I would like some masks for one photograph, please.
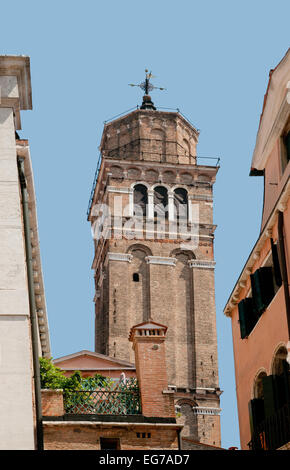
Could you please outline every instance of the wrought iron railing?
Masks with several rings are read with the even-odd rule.
[[[159,107],[156,107],[157,110],[166,111],[172,111],[176,112],[182,116],[185,119],[198,131],[199,131],[193,123],[181,112],[179,108],[161,107],[157,106]],[[141,109],[139,105],[136,105],[136,107],[133,107],[119,114],[112,117],[105,121],[104,120],[104,124],[106,124],[120,117],[124,116],[129,113],[133,111]]]
[[[133,383],[131,382],[128,384],[118,384],[113,386],[111,385],[105,385],[93,390],[81,390],[70,392],[66,392],[64,395],[64,402],[65,412],[69,414],[81,414],[124,415],[132,415],[141,414],[141,405],[140,394],[137,382]]]
[[[250,450],[276,450],[290,441],[290,405],[288,404],[279,409],[274,415],[269,417],[258,425],[253,433],[251,441],[248,444]]]

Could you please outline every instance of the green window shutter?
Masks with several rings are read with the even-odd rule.
[[[239,316],[239,322],[240,326],[241,338],[243,339],[248,336],[254,327],[257,321],[257,316],[253,308],[253,303],[252,298],[246,298],[239,302],[238,306]]]
[[[255,273],[250,276],[251,278],[252,294],[254,303],[254,307],[257,312],[261,315],[267,307],[274,296],[273,272],[271,267],[263,267],[256,270]]]
[[[247,336],[246,319],[246,311],[244,301],[243,299],[238,305],[239,317],[239,323],[240,327],[241,339],[243,339]]]
[[[281,275],[279,259],[278,254],[277,246],[278,245],[274,244],[272,237],[271,239],[271,245],[272,253],[273,265],[275,281],[278,287],[280,287],[282,284],[282,279]]]
[[[285,360],[283,360],[283,373],[281,377],[281,386],[283,390],[282,399],[283,401],[281,405],[282,406],[285,404],[290,404],[290,371],[288,362]]]
[[[252,293],[255,309],[256,307],[257,312],[262,313],[263,307],[262,295],[261,290],[260,284],[259,269],[254,272],[255,273],[250,275],[251,281]]]
[[[265,418],[272,416],[281,406],[281,394],[280,390],[281,384],[280,378],[278,376],[271,375],[262,378],[264,398],[265,414]],[[278,377],[278,381],[277,378]]]
[[[249,409],[249,414],[250,422],[251,434],[253,435],[258,425],[265,419],[264,406],[264,400],[259,398],[260,399],[256,399],[250,400],[249,405],[248,403]]]

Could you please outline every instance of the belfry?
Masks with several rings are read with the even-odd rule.
[[[218,379],[218,370],[214,281],[214,260],[213,187],[219,165],[206,165],[207,160],[197,157],[196,148],[198,142],[199,132],[181,113],[156,109],[148,93],[154,88],[150,81],[152,75],[146,71],[145,81],[139,85],[145,92],[141,107],[105,124],[100,146],[100,155],[95,182],[90,201],[88,216],[94,237],[95,253],[92,267],[95,274],[95,351],[133,363],[134,357],[128,337],[131,326],[152,320],[167,326],[166,359],[168,380],[174,395],[178,422],[184,424],[182,435],[184,448],[191,448],[192,443],[200,442],[220,447],[220,391]]]

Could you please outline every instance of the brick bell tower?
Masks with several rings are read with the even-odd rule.
[[[128,341],[128,335],[132,325],[145,322],[152,318],[156,321],[168,326],[166,350],[167,375],[170,386],[175,392],[175,399],[178,421],[184,424],[182,434],[186,448],[190,448],[191,441],[220,446],[219,396],[221,392],[219,388],[214,287],[214,260],[213,247],[215,226],[212,219],[213,205],[212,189],[219,166],[207,166],[195,156],[199,133],[179,112],[156,111],[149,95],[145,94],[141,108],[105,124],[100,147],[100,158],[88,213],[94,239],[95,253],[92,267],[95,274],[95,348],[97,352],[133,362],[134,354]]]

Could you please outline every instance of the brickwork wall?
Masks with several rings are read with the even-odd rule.
[[[214,450],[212,451],[221,450],[225,450],[220,447],[212,445],[209,445],[195,441],[189,438],[182,438],[182,450],[204,450],[209,451]]]
[[[201,415],[196,415],[198,432],[197,440],[202,443],[214,445],[219,446],[221,445],[220,430],[220,415],[203,415],[199,414]]]
[[[165,354],[164,337],[140,337],[136,335],[133,340],[133,345],[135,354],[136,372],[140,389],[141,398],[142,414],[149,417],[171,417],[175,418],[174,399],[173,394],[165,393],[168,385]]]
[[[42,412],[43,416],[62,416],[64,413],[63,396],[63,392],[62,390],[58,390],[43,389],[41,390],[42,406]]]
[[[159,426],[146,426],[127,424],[121,427],[113,426],[109,423],[100,425],[99,424],[77,423],[72,424],[64,423],[60,423],[54,424],[47,422],[44,425],[44,444],[45,450],[100,450],[100,438],[119,438],[121,450],[145,450],[156,449],[169,450],[178,449],[178,444],[177,429]]]

